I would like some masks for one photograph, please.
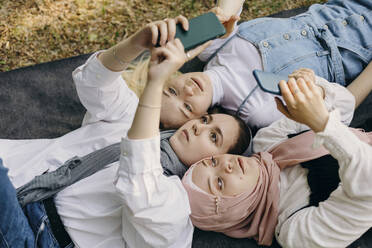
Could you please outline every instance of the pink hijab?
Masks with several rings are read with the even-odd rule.
[[[195,165],[191,166],[183,178],[182,182],[188,194],[191,209],[191,213],[190,217],[194,225],[200,229],[212,231],[221,232],[231,237],[240,238],[253,237],[261,245],[271,245],[278,216],[279,194],[279,180],[280,170],[300,163],[321,157],[328,154],[328,151],[324,148],[313,149],[314,134],[311,130],[285,141],[276,146],[268,152],[261,152],[252,156],[257,158],[260,164],[260,172],[257,184],[253,192],[247,193],[243,193],[237,196],[216,196],[203,191],[192,182],[192,171]],[[359,130],[353,129],[351,130],[363,141],[372,145],[372,133],[365,133]]]

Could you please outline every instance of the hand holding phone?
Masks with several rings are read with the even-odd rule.
[[[219,37],[225,35],[226,31],[224,27],[220,22],[217,17],[214,13],[209,12],[207,13],[196,17],[189,20],[189,28],[186,32],[183,28],[181,24],[176,24],[176,33],[175,37],[180,39],[186,51],[190,50],[208,41]]]
[[[279,87],[279,83],[281,80],[288,81],[288,76],[284,75],[276,74],[270,72],[266,72],[259,70],[253,70],[253,74],[260,88],[264,91],[273,94],[277,95],[281,95],[280,89]]]

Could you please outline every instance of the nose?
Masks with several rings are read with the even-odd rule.
[[[194,133],[195,137],[196,136],[200,135],[201,131],[201,127],[196,123],[194,125],[193,123],[192,129]]]
[[[231,162],[227,162],[227,164],[226,162],[224,168],[225,172],[230,173],[233,171],[233,166]]]
[[[184,87],[184,91],[186,96],[193,96],[194,94],[193,88],[189,85],[186,84]]]

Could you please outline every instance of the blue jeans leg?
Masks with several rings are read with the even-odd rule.
[[[7,174],[8,169],[4,167],[1,158],[0,161],[0,197],[1,201],[0,206],[0,248],[27,247],[35,247],[35,237],[26,217],[23,212],[18,202],[16,195],[16,191],[14,187],[10,181]]]
[[[22,209],[18,201],[15,188],[10,181],[8,175],[7,176],[8,169],[4,167],[0,157],[0,200],[1,198],[0,207],[0,248],[16,248],[20,247],[29,248],[60,248],[60,247],[53,234],[50,227],[50,223],[43,204],[39,202],[31,203],[27,205]],[[68,247],[74,247],[71,243]]]

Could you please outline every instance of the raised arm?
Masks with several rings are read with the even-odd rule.
[[[160,163],[160,142],[158,129],[159,125],[161,100],[164,84],[168,77],[178,69],[187,59],[181,41],[177,39],[168,42],[164,47],[152,49],[150,65],[148,75],[149,80],[140,99],[135,117],[127,137],[122,140],[120,165],[115,186],[123,203],[123,236],[131,247],[191,247],[193,227],[189,217],[190,211],[187,194],[178,177],[167,177],[163,175],[163,170]],[[198,47],[190,52],[193,53],[203,47]]]
[[[187,58],[184,52],[183,46],[180,40],[176,38],[176,40],[168,42],[165,47],[158,48],[154,48],[151,53],[150,65],[148,75],[148,82],[140,99],[136,114],[131,128],[128,133],[128,138],[133,139],[142,139],[151,138],[158,135],[159,133],[158,129],[160,120],[161,100],[164,85],[167,79],[183,65]]]
[[[337,109],[329,113],[320,94],[315,90],[314,86],[302,80],[297,84],[281,82],[281,88],[286,105],[280,109],[287,117],[310,127],[316,134],[315,144],[324,146],[339,163],[339,174],[341,183],[326,201],[320,203],[318,207],[310,207],[300,210],[283,223],[276,233],[278,242],[284,247],[346,247],[371,227],[372,223],[372,218],[370,214],[372,210],[372,183],[370,179],[372,175],[372,147],[358,139],[345,125],[340,122],[340,118]]]
[[[299,85],[300,81],[297,80],[299,79],[303,80],[314,86],[314,90],[318,93],[320,98],[324,99],[325,106],[328,111],[332,111],[337,108],[341,114],[341,119],[344,124],[348,125],[352,119],[354,111],[355,99],[351,93],[344,87],[334,83],[331,83],[326,80],[315,75],[312,70],[306,69],[299,69],[289,76],[292,78],[288,84],[289,85]],[[254,139],[254,147],[253,145],[254,152],[265,151],[288,138],[288,134],[295,134],[310,129],[307,125],[300,123],[285,117],[276,121],[269,126],[259,130]],[[286,107],[279,99],[276,99],[278,108],[284,111]]]
[[[96,53],[90,57],[86,63],[78,68],[73,73],[73,77],[79,97],[87,111],[82,125],[99,121],[115,122],[128,117],[126,113],[129,104],[136,104],[138,99],[132,91],[127,86],[121,76],[121,72],[126,68],[129,63],[145,50],[150,49],[156,44],[160,35],[160,44],[164,45],[166,41],[173,40],[175,35],[176,23],[181,23],[184,29],[188,29],[188,22],[185,17],[181,16],[174,19],[170,18],[163,20],[150,23],[133,35],[107,50]]]

